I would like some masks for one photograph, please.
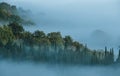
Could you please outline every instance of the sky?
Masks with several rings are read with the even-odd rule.
[[[115,48],[117,51],[120,44],[120,33],[117,32],[120,32],[119,28],[120,26],[120,1],[118,0],[0,0],[1,2],[3,1],[16,5],[25,9],[28,9],[32,11],[32,16],[31,16],[37,25],[36,26],[26,27],[24,28],[31,30],[29,31],[33,31],[37,29],[45,31],[46,33],[54,31],[58,31],[62,33],[63,37],[65,35],[70,35],[74,38],[73,39],[78,41],[84,44],[88,44],[88,48],[89,47],[93,49],[102,49],[106,46]]]

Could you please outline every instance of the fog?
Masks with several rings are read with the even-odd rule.
[[[26,10],[31,10],[31,14],[30,16],[36,24],[35,26],[24,26],[25,29],[32,32],[37,29],[45,31],[46,33],[56,31],[60,31],[63,36],[67,35],[71,35],[75,41],[76,40],[80,42],[80,43],[87,44],[88,47],[92,49],[103,49],[106,45],[109,48],[113,47],[115,50],[116,57],[120,43],[120,29],[119,31],[120,25],[120,1],[118,0],[0,0],[0,2],[7,2],[11,4],[18,6],[16,7],[21,7]],[[22,62],[2,61],[0,61],[0,76],[119,76],[120,70],[120,68],[116,66],[112,67],[106,66],[101,67],[99,66],[76,66],[72,65],[72,66],[67,65],[49,64],[42,63],[36,64],[38,63]]]
[[[83,66],[85,67],[81,66],[70,66],[62,65],[44,64],[40,63],[42,64],[30,63],[26,62],[22,63],[14,62],[14,63],[10,61],[0,61],[0,76],[119,76],[120,68],[118,67],[99,67],[91,66],[93,67],[85,66],[87,67]]]
[[[31,10],[31,16],[36,24],[36,26],[26,26],[25,28],[28,30],[33,31],[38,29],[41,30],[45,31],[46,33],[54,31],[58,31],[62,33],[63,36],[67,35],[71,35],[75,41],[76,40],[77,40],[84,44],[85,44],[89,45],[87,46],[93,49],[102,49],[106,46],[110,47],[109,48],[113,47],[114,48],[116,52],[114,53],[117,53],[118,47],[120,44],[120,39],[119,41],[120,36],[119,32],[120,32],[119,28],[120,22],[120,1],[118,0],[36,0],[32,1],[28,0],[0,0],[1,2],[3,1],[7,2],[11,4],[17,5],[18,7],[22,7],[22,8]],[[97,34],[94,34],[96,31],[96,29],[98,34],[100,33],[99,37],[96,37]]]

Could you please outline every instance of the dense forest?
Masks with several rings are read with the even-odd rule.
[[[0,27],[0,57],[3,58],[9,58],[17,60],[25,60],[42,61],[47,62],[64,63],[82,64],[87,64],[87,65],[91,64],[92,65],[99,64],[103,65],[113,64],[114,62],[114,51],[112,47],[109,51],[106,46],[105,49],[106,50],[91,50],[86,46],[88,45],[84,45],[76,41],[75,41],[69,36],[61,37],[63,36],[59,33],[61,32],[53,32],[46,34],[43,31],[37,30],[36,31],[32,33],[24,30],[24,28],[19,24],[15,22],[9,24],[8,25],[4,25]],[[117,62],[120,62],[120,52],[118,57]]]
[[[117,60],[114,60],[114,49],[112,48],[108,50],[106,46],[104,50],[92,50],[87,47],[87,43],[86,45],[84,45],[82,43],[75,41],[70,37],[72,36],[67,36],[63,37],[60,32],[52,32],[47,34],[40,30],[36,30],[36,31],[32,33],[28,31],[24,30],[23,26],[20,21],[21,21],[21,17],[17,16],[19,15],[15,15],[12,13],[16,12],[16,6],[10,6],[9,4],[5,3],[1,3],[0,6],[0,20],[4,20],[9,22],[9,24],[0,26],[0,58],[3,59],[23,60],[28,60],[38,62],[43,62],[56,63],[73,64],[92,65],[108,65],[118,63],[120,63],[120,50],[119,53]],[[10,11],[10,9],[12,10],[14,11]]]

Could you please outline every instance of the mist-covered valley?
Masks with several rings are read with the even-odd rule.
[[[7,24],[4,26],[0,26],[0,76],[56,76],[74,76],[72,75],[81,76],[119,76],[120,68],[119,69],[120,61],[120,38],[119,29],[120,21],[119,23],[120,17],[120,11],[119,7],[120,1],[116,0],[36,0],[32,1],[26,0],[0,0],[0,2],[6,2],[10,4],[11,5],[15,5],[18,9],[22,10],[19,14],[21,18],[25,19],[26,20],[27,19],[28,21],[19,22],[24,23],[28,22],[26,26],[26,24],[22,24],[22,28],[19,24],[12,22],[14,23],[8,23],[0,21],[0,25]],[[28,25],[29,22],[33,24],[34,25]],[[33,21],[34,23],[30,22]],[[26,10],[28,11],[23,11]]]
[[[73,75],[78,76],[119,76],[120,68],[118,66],[114,67],[110,66],[111,67],[107,66],[101,66],[103,67],[97,66],[78,66],[60,65],[46,64],[40,63],[38,64],[26,62],[21,63],[8,61],[0,61],[0,76],[69,76],[67,75],[71,76],[75,76]]]

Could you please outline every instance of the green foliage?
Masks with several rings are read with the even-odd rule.
[[[80,51],[80,48],[84,47],[83,46],[83,45],[76,41],[75,42],[74,41],[72,45],[75,46],[76,50],[76,51]]]
[[[18,37],[19,37],[19,36],[23,31],[24,33],[24,28],[22,26],[15,22],[12,22],[14,23],[10,23],[8,26],[12,29],[13,34]]]
[[[9,21],[12,22],[22,23],[23,19],[21,19],[21,17],[16,15],[12,15],[9,17]]]
[[[87,47],[87,45],[84,46],[84,45],[78,42],[73,40],[70,36],[66,36],[63,38],[60,32],[53,32],[49,33],[46,35],[43,31],[37,30],[33,33],[24,30],[24,29],[21,24],[29,25],[34,25],[34,23],[32,21],[24,19],[20,14],[22,11],[22,13],[25,12],[25,11],[21,9],[17,9],[17,7],[16,6],[12,6],[8,4],[3,2],[4,3],[0,3],[0,20],[10,22],[10,24],[2,26],[0,26],[0,56],[12,58],[17,59],[28,59],[36,61],[45,61],[49,62],[68,63],[76,64],[99,65],[106,65],[113,64],[114,62],[114,51],[113,47],[110,51],[105,46],[105,50],[92,50]],[[120,50],[119,53],[118,58],[116,62],[120,63]],[[25,13],[24,16],[26,15]]]
[[[0,27],[0,45],[3,46],[4,46],[13,41],[15,37],[14,36],[12,30],[7,26],[2,26],[4,27]]]
[[[51,32],[53,33],[48,33],[48,35],[47,36],[52,45],[52,47],[53,47],[55,51],[59,51],[59,50],[64,48],[62,36],[61,36],[60,32]]]
[[[46,36],[44,32],[42,31],[37,30],[37,32],[36,30],[33,34],[34,37],[39,38],[45,38]]]
[[[73,42],[73,39],[69,36],[65,36],[64,40],[65,48],[67,51],[69,47],[70,46],[71,46]]]
[[[0,19],[1,21],[10,22],[15,22],[27,25],[34,25],[34,22],[30,21],[32,20],[27,20],[21,16],[21,13],[19,9],[17,9],[17,7],[13,5],[8,4],[8,3],[3,2],[1,3],[0,4]],[[24,13],[23,11],[22,13]],[[26,13],[26,15],[27,15],[27,14]]]
[[[24,31],[22,34],[21,40],[22,38],[24,42],[24,44],[31,46],[33,45],[34,41],[32,33],[28,32],[29,31]]]
[[[36,61],[45,61],[50,62],[65,63],[76,64],[93,65],[106,65],[113,64],[114,62],[114,50],[113,48],[109,51],[106,46],[104,51],[102,50],[98,51],[96,50],[92,50],[87,47],[87,45],[84,46],[84,45],[76,41],[72,41],[74,40],[69,36],[65,36],[65,38],[64,39],[60,33],[61,32],[53,32],[49,33],[46,35],[43,31],[37,30],[33,33],[24,30],[24,29],[19,23],[15,22],[11,23],[6,26],[0,26],[0,55],[2,55],[4,57],[10,57],[16,59],[28,59]],[[120,60],[120,53],[117,60],[118,63]]]

